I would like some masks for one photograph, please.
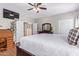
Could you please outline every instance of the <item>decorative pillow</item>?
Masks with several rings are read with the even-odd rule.
[[[69,34],[67,38],[68,39],[68,43],[71,45],[77,45],[77,42],[79,38],[79,28],[74,28],[76,29],[71,29],[69,32]]]

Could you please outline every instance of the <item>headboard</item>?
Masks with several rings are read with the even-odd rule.
[[[42,24],[42,31],[51,31],[51,24],[49,23],[46,23]]]

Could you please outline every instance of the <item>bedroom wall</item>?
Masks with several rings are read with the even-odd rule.
[[[20,22],[20,24],[21,24],[25,21],[29,23],[34,23],[34,19],[33,18],[29,18],[26,12],[24,11],[27,11],[23,9],[24,7],[16,4],[12,4],[11,2],[11,4],[9,3],[5,4],[7,3],[3,3],[1,4],[0,2],[0,28],[10,28],[11,24],[11,19],[3,18],[3,8],[16,12],[20,14],[19,18],[19,22],[18,20],[17,23]],[[15,26],[18,28],[18,32],[16,29],[16,37],[17,35],[16,39],[13,40],[16,41],[17,41],[17,38],[21,38],[23,36],[23,32],[22,27],[23,29],[22,25],[19,25],[17,26],[19,27]],[[23,8],[22,9],[22,7],[23,7]]]
[[[45,23],[51,23],[52,27],[53,27],[53,31],[56,32],[57,32],[57,30],[58,26],[57,28],[58,23],[57,19],[52,17],[43,17],[45,18],[41,18],[35,19],[35,22],[38,23],[38,31],[41,31],[42,29],[42,24]]]
[[[12,19],[3,18],[3,8],[16,12],[20,14],[20,16],[19,20],[24,21],[25,21],[29,22],[34,23],[34,20],[31,18],[27,17],[27,13],[24,13],[26,12],[22,9],[21,8],[23,7],[18,6],[15,4],[12,5],[11,3],[0,3],[0,26],[6,27],[10,27],[11,26],[10,21]],[[4,25],[4,23],[5,23],[5,24]]]
[[[41,31],[42,29],[42,24],[45,23],[51,23],[51,24],[53,28],[53,32],[56,33],[60,33],[60,29],[59,26],[60,28],[59,23],[62,19],[63,20],[71,20],[69,21],[68,22],[72,21],[74,27],[74,19],[78,12],[79,11],[71,11],[73,12],[69,12],[56,15],[45,17],[43,17],[35,19],[35,22],[38,23],[38,31]],[[67,21],[65,22],[67,25]],[[63,23],[62,25],[64,25]],[[68,28],[69,30],[69,27]],[[63,27],[63,29],[64,29],[64,28]]]

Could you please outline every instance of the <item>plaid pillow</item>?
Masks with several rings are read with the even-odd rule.
[[[77,45],[77,43],[79,36],[79,28],[74,28],[76,29],[71,29],[69,32],[69,34],[67,38],[68,39],[68,43],[71,45]]]

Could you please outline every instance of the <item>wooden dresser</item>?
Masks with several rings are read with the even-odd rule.
[[[0,56],[16,56],[16,47],[13,41],[13,35],[11,30],[7,29],[0,29]]]

